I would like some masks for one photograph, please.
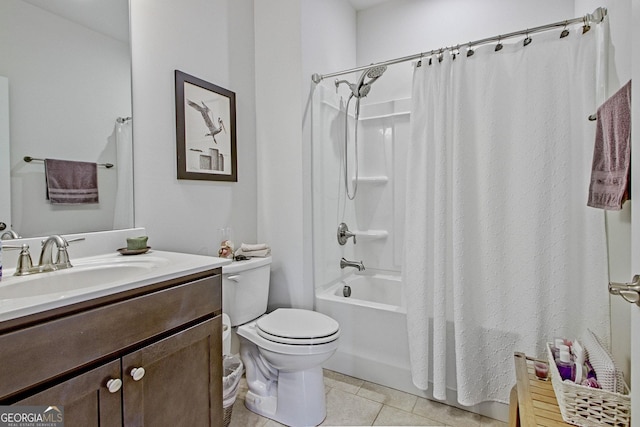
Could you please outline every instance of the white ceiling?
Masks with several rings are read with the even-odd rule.
[[[125,42],[129,41],[129,11],[128,0],[22,0],[35,6],[106,35]]]
[[[357,11],[369,8],[385,2],[392,1],[390,0],[349,0],[349,2]]]

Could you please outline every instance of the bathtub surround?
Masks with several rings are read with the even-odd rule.
[[[420,390],[432,387],[436,399],[447,397],[447,373],[450,362],[455,364],[457,399],[464,406],[486,401],[506,402],[515,378],[510,367],[514,350],[542,355],[545,341],[555,336],[577,337],[587,326],[608,337],[609,323],[606,288],[607,272],[603,214],[584,207],[589,182],[590,148],[585,142],[593,139],[594,127],[586,118],[598,106],[600,83],[608,25],[608,18],[585,34],[574,26],[569,37],[559,39],[557,32],[539,33],[527,47],[520,40],[504,44],[498,54],[492,44],[476,48],[475,55],[454,61],[447,55],[442,62],[415,68],[412,115],[412,137],[408,155],[406,206],[404,283],[407,300],[407,317],[413,381]],[[455,355],[447,351],[449,321],[454,325]]]

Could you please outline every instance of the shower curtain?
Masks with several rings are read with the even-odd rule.
[[[134,227],[133,208],[133,162],[132,139],[132,127],[131,120],[126,120],[124,123],[116,122],[115,128],[116,142],[116,161],[117,187],[114,214],[114,229],[120,229]]]
[[[607,341],[609,332],[607,261],[603,212],[586,206],[595,127],[587,118],[603,99],[603,52],[608,33],[606,20],[583,35],[581,27],[573,29],[568,37],[559,38],[559,31],[533,35],[533,42],[526,47],[519,39],[494,52],[495,44],[477,47],[473,56],[446,54],[442,61],[424,59],[414,71],[412,102],[412,139],[408,150],[404,278],[412,376],[415,386],[426,390],[432,382],[434,398],[445,400],[448,388],[457,390],[457,401],[464,406],[487,401],[508,402],[509,391],[514,384],[513,351],[521,351],[533,356],[545,357],[545,343],[556,337],[576,338],[588,327]],[[446,378],[449,363],[455,364],[455,378]],[[454,340],[455,354],[447,354],[447,341]]]

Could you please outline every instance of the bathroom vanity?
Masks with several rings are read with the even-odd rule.
[[[174,426],[178,425],[211,426],[222,425],[222,365],[221,361],[222,307],[221,267],[210,261],[197,267],[192,266],[179,274],[165,266],[139,276],[134,284],[112,288],[110,292],[94,292],[89,296],[72,298],[65,304],[0,321],[0,405],[30,405],[63,406],[66,426]],[[2,303],[3,280],[0,284],[0,310]],[[191,256],[197,259],[215,259],[210,257]],[[186,254],[176,254],[185,259],[190,259]]]

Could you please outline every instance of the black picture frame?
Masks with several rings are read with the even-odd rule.
[[[235,93],[231,91],[175,69],[176,132],[177,150],[177,179],[223,181],[237,182],[236,118]]]

